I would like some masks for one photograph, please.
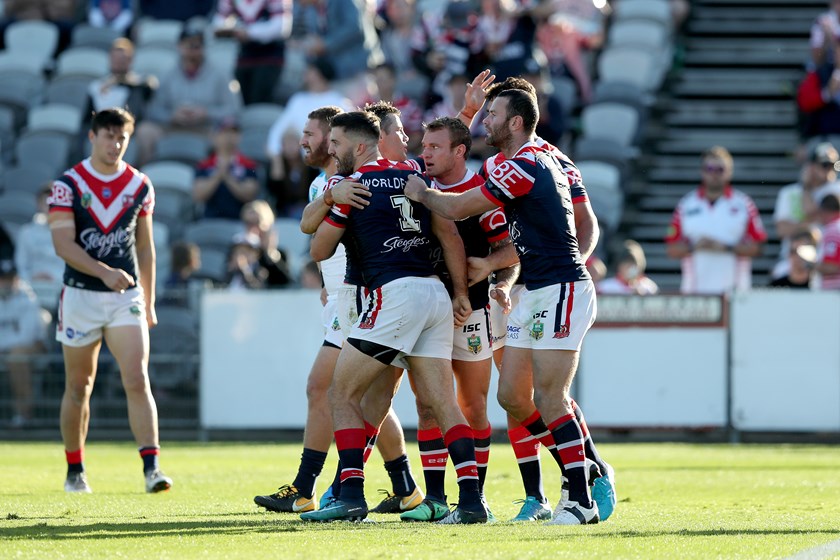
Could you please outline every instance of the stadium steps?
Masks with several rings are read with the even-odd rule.
[[[752,196],[770,236],[763,255],[753,261],[753,285],[765,285],[778,254],[778,238],[772,224],[772,213],[779,188],[798,179],[799,167],[792,156],[798,146],[797,117],[793,95],[809,53],[808,36],[813,19],[828,7],[823,0],[697,0],[678,40],[683,53],[680,62],[672,71],[663,91],[658,93],[643,143],[643,150],[625,187],[627,203],[620,235],[640,241],[646,253],[648,273],[664,291],[678,290],[680,280],[680,263],[668,258],[664,242],[672,212],[682,196],[698,185],[701,152],[714,145],[724,145],[735,157],[733,186]]]

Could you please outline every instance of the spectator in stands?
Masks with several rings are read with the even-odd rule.
[[[378,101],[388,102],[400,110],[401,118],[405,132],[409,138],[409,149],[410,153],[416,153],[422,140],[422,126],[423,114],[421,109],[415,101],[397,90],[397,74],[394,65],[383,63],[375,68],[372,73],[376,90],[375,95],[373,92],[360,106]],[[456,114],[457,110],[449,115]]]
[[[815,66],[820,66],[826,63],[834,64],[835,46],[840,38],[840,3],[836,0],[829,0],[829,10],[822,13],[816,18],[811,27],[810,34],[811,60]]]
[[[135,117],[138,122],[145,118],[147,106],[158,84],[157,78],[151,76],[145,77],[138,74],[132,70],[135,49],[133,43],[127,38],[117,38],[112,44],[109,54],[110,73],[103,77],[92,82],[88,90],[89,106],[87,113],[88,121],[93,113],[112,107],[118,107],[127,108]]]
[[[788,271],[791,236],[817,222],[818,206],[822,198],[829,193],[840,194],[840,185],[837,181],[837,171],[835,167],[840,160],[840,155],[833,145],[827,142],[817,144],[811,149],[802,168],[800,181],[783,187],[777,196],[773,218],[777,232],[781,239],[780,262],[773,268],[772,277],[777,278],[784,276]]]
[[[268,275],[267,270],[260,265],[260,240],[257,235],[249,233],[242,233],[235,236],[228,255],[227,282],[229,288],[233,290],[250,289],[261,289],[265,287]]]
[[[840,290],[840,196],[832,193],[823,197],[819,206],[819,220],[823,226],[822,237],[819,244],[817,254],[816,270],[819,274],[819,281],[816,285],[822,290]]]
[[[147,112],[147,119],[140,123],[135,134],[139,150],[138,159],[141,165],[151,159],[157,142],[165,132],[175,131],[209,135],[214,125],[226,118],[236,117],[241,107],[241,99],[236,82],[232,82],[205,59],[204,36],[200,29],[187,26],[181,34],[178,46],[180,54],[180,63],[160,79],[160,86],[153,96]]]
[[[182,241],[177,241],[171,245],[171,274],[165,282],[162,303],[177,306],[188,307],[190,283],[201,266],[201,259],[200,248],[194,243]]]
[[[51,232],[47,223],[48,206],[47,201],[52,189],[51,185],[47,184],[37,195],[37,211],[34,215],[31,222],[22,226],[18,233],[14,256],[17,272],[20,278],[27,283],[40,282],[53,287],[57,296],[63,283],[63,278],[65,267],[65,261],[56,255],[53,245]]]
[[[305,289],[321,290],[323,286],[320,270],[316,262],[309,260],[301,271],[299,281],[300,286]],[[326,303],[323,300],[322,303]]]
[[[597,292],[605,294],[619,294],[650,295],[658,293],[659,289],[654,281],[645,276],[646,261],[644,252],[640,244],[632,240],[626,240],[616,260],[616,273],[614,277],[605,279],[597,284]]]
[[[745,290],[751,287],[751,259],[759,255],[767,236],[755,205],[750,197],[730,185],[734,166],[731,154],[724,147],[716,146],[706,151],[702,156],[701,186],[683,197],[674,212],[670,228],[666,238],[668,257],[682,260],[682,279],[681,292],[686,293],[726,293],[736,290]]]
[[[10,249],[6,248],[0,255],[0,359],[5,363],[8,370],[14,410],[11,426],[17,428],[22,427],[32,419],[33,408],[31,371],[33,358],[43,351],[46,334],[46,321],[35,295],[26,283],[18,278]]]
[[[420,102],[425,99],[429,84],[429,80],[418,71],[412,60],[412,42],[416,27],[420,25],[417,15],[415,0],[385,0],[381,11],[378,23],[380,40],[385,62],[392,65],[396,69],[398,83],[402,92]]]
[[[308,201],[308,193],[311,183],[318,175],[319,171],[305,164],[299,143],[301,135],[290,128],[282,137],[280,158],[283,172],[282,176],[278,179],[271,178],[267,183],[267,189],[274,199],[276,211],[278,215],[300,219],[303,209]]]
[[[217,126],[213,136],[214,153],[197,166],[193,188],[193,199],[204,206],[203,218],[239,219],[243,205],[255,199],[259,190],[257,175],[257,164],[242,154],[239,150],[241,136],[239,123],[233,116],[222,120]]]
[[[215,0],[139,0],[140,11],[142,15],[153,19],[187,21],[196,16],[208,16],[213,9],[216,2]]]
[[[536,48],[536,23],[529,10],[525,8],[525,4],[512,0],[481,0],[481,10],[478,26],[484,46],[484,52],[495,75],[497,80],[502,81],[508,77],[519,76],[527,62],[543,56]]]
[[[98,27],[108,27],[118,32],[122,35],[126,34],[133,21],[134,14],[133,13],[131,0],[90,0],[88,10],[88,21],[91,26]]]
[[[56,25],[59,31],[59,39],[56,54],[60,53],[69,45],[73,28],[77,20],[79,0],[3,0],[3,18],[0,22],[0,42],[2,42],[7,27],[16,21],[39,20],[50,22]]]
[[[283,166],[282,153],[282,140],[284,135],[291,130],[299,138],[310,112],[320,107],[334,105],[346,110],[352,110],[352,104],[344,95],[333,89],[331,82],[334,77],[334,66],[324,59],[320,58],[308,63],[303,78],[304,90],[295,93],[288,101],[282,114],[272,126],[268,133],[266,150],[271,162],[270,178],[274,180],[280,180],[284,178],[286,171]]]
[[[484,69],[486,60],[483,51],[483,40],[478,28],[478,12],[475,4],[468,0],[449,0],[442,18],[431,12],[424,14],[417,28],[412,44],[414,65],[428,77],[431,83],[429,95],[426,105],[430,107],[445,97],[450,78],[455,74],[468,75],[475,75]]]
[[[534,10],[535,17],[543,18],[537,32],[537,39],[543,51],[548,58],[551,71],[554,76],[571,76],[577,84],[581,100],[585,104],[591,101],[593,92],[592,81],[587,64],[586,52],[596,50],[603,44],[605,33],[605,20],[603,12],[590,0],[549,0],[538,5]]]
[[[332,73],[336,79],[345,82],[342,86],[343,91],[351,91],[367,70],[376,66],[384,61],[372,18],[367,10],[367,3],[361,0],[299,0],[301,14],[304,30],[304,37],[296,42],[295,48],[300,49],[310,61],[317,58],[322,59],[332,66]]]
[[[241,86],[244,104],[272,102],[276,82],[282,72],[285,43],[291,32],[292,24],[292,0],[254,0],[247,2],[232,0],[220,0],[213,23],[216,37],[233,37],[241,44],[236,69],[236,77]]]
[[[787,259],[786,273],[782,276],[774,279],[769,283],[769,287],[785,287],[801,289],[810,289],[817,255],[816,246],[819,231],[813,228],[801,230],[790,237]]]
[[[260,266],[266,273],[264,284],[272,288],[288,286],[293,280],[288,266],[286,257],[279,249],[278,236],[274,226],[275,216],[269,204],[263,200],[256,200],[247,204],[243,208],[241,217],[248,239],[257,239],[258,254],[257,259]]]
[[[592,279],[593,283],[597,286],[600,282],[606,278],[607,269],[606,265],[603,261],[594,251],[587,260],[585,265]]]

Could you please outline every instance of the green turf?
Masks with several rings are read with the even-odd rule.
[[[300,445],[200,444],[165,444],[162,467],[176,482],[171,493],[145,495],[140,461],[132,445],[93,443],[86,449],[86,463],[94,495],[66,495],[61,488],[65,471],[62,446],[58,443],[0,444],[0,559],[11,558],[279,558],[331,559],[336,558],[516,559],[525,558],[697,558],[781,558],[840,538],[840,448],[811,446],[640,445],[602,445],[601,453],[616,467],[620,503],[612,519],[600,525],[568,528],[537,525],[439,526],[400,523],[396,516],[372,515],[378,524],[306,524],[293,515],[268,513],[255,507],[251,498],[292,480],[300,451]],[[507,444],[493,446],[486,494],[498,520],[514,517],[521,488],[515,462]],[[377,489],[389,487],[380,458],[374,454],[367,472],[367,497],[371,507],[377,502]],[[550,499],[557,500],[558,474],[549,457],[542,460]],[[421,477],[415,446],[410,446],[416,476]],[[324,469],[332,474],[334,453]],[[457,494],[454,483],[448,489],[451,498]],[[324,475],[318,487],[323,489],[329,476]]]

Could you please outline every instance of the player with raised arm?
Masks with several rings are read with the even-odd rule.
[[[447,218],[460,219],[503,206],[511,225],[511,236],[520,259],[525,286],[519,305],[509,319],[506,355],[502,365],[504,377],[511,367],[522,370],[522,365],[530,363],[534,390],[534,401],[542,417],[551,419],[547,427],[559,452],[569,485],[569,497],[561,501],[550,523],[565,525],[595,523],[599,520],[597,504],[591,499],[582,432],[572,407],[569,391],[576,369],[582,340],[594,320],[596,304],[593,284],[584,265],[576,237],[574,211],[569,181],[555,157],[535,145],[532,140],[539,113],[536,98],[517,89],[500,92],[492,103],[484,122],[489,143],[499,148],[506,158],[490,174],[484,187],[461,194],[450,194],[430,189],[421,181],[410,179],[405,190],[406,195]]]
[[[445,439],[459,475],[460,497],[458,506],[441,523],[486,523],[487,515],[480,498],[472,432],[458,407],[453,388],[451,367],[453,306],[462,322],[471,311],[467,294],[465,255],[453,223],[432,216],[422,208],[411,204],[402,193],[407,177],[420,175],[406,166],[384,166],[378,151],[379,119],[370,113],[354,112],[334,118],[330,139],[330,150],[338,162],[338,173],[353,173],[353,178],[365,184],[371,192],[370,205],[362,212],[352,212],[349,207],[337,207],[319,227],[311,246],[312,257],[317,260],[327,258],[345,234],[356,250],[365,287],[369,290],[364,311],[354,326],[341,353],[330,392],[337,443],[342,465],[340,498],[324,510],[302,514],[302,519],[320,521],[364,519],[368,511],[364,496],[364,438],[361,397],[378,378],[390,376],[388,364],[403,358],[409,364],[420,400],[432,409],[438,422],[446,432]],[[434,274],[429,254],[432,232],[441,243],[456,295],[454,301],[450,299],[442,283]]]
[[[314,510],[316,506],[315,482],[324,465],[333,434],[331,415],[327,394],[340,349],[351,324],[350,317],[355,306],[355,286],[344,283],[347,264],[343,244],[333,256],[319,263],[324,285],[322,300],[324,304],[323,319],[326,336],[310,372],[307,383],[308,414],[304,435],[304,446],[297,475],[292,483],[280,487],[275,494],[254,497],[255,503],[272,511],[297,513]],[[307,165],[319,168],[321,172],[310,187],[310,206],[321,204],[328,186],[328,178],[335,175],[335,160],[327,153],[331,119],[343,111],[339,107],[327,106],[311,112],[304,127],[300,142]],[[420,504],[424,497],[414,481],[403,445],[388,447],[389,437],[384,443],[377,438],[376,442],[386,461],[386,466],[393,483],[394,495],[400,498],[397,508],[406,511]],[[394,412],[390,411],[380,429],[386,433],[397,432],[402,442],[402,431]],[[368,453],[372,448],[377,428],[367,424],[369,441],[366,447]],[[332,494],[332,485],[321,498],[321,504],[327,504]],[[352,194],[353,184],[337,188],[335,192],[343,190],[348,196]],[[302,228],[306,232],[308,226],[302,222]],[[342,295],[342,291],[349,290],[349,294]]]
[[[129,421],[143,464],[146,493],[170,490],[173,481],[158,468],[159,446],[157,411],[148,378],[149,340],[148,329],[157,325],[155,310],[155,254],[152,232],[152,215],[154,207],[154,190],[148,178],[122,160],[134,129],[134,116],[121,108],[101,110],[93,116],[88,138],[92,146],[91,156],[66,171],[51,187],[49,222],[56,254],[66,262],[63,287],[59,304],[56,338],[63,346],[66,380],[60,415],[61,431],[68,465],[65,491],[91,493],[83,462],[90,415],[90,398],[97,370],[97,363],[103,336],[118,364],[127,400]]]
[[[500,377],[499,390],[499,401],[508,412],[508,434],[516,456],[526,494],[521,510],[513,521],[530,521],[550,518],[551,513],[543,491],[538,449],[543,443],[562,470],[562,461],[542,418],[533,402],[533,389],[530,363],[523,363],[520,368],[512,367],[505,370],[507,376]],[[567,155],[538,136],[533,136],[533,144],[556,158],[570,183],[574,213],[576,237],[582,257],[586,260],[594,250],[599,236],[597,220],[592,211],[580,171]],[[600,457],[590,434],[583,413],[573,398],[571,404],[584,436],[584,445],[591,472],[592,494],[599,506],[599,516],[603,522],[613,513],[616,502],[614,469]],[[495,284],[491,290],[491,324],[494,335],[494,359],[500,372],[507,333],[508,313],[496,299],[502,297],[504,286],[509,286],[510,309],[515,308],[524,285],[518,280],[513,286],[508,282]],[[504,247],[485,258],[469,258],[471,283],[488,276],[492,271],[518,261],[513,247]],[[486,101],[489,105],[501,91],[513,89],[523,91],[536,97],[534,86],[522,78],[511,77],[486,89]],[[505,158],[504,153],[500,152],[485,161],[481,171],[486,178]]]

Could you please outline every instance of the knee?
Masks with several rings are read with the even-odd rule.
[[[307,383],[306,390],[306,396],[310,407],[316,406],[320,404],[326,404],[328,400],[329,384],[325,383],[320,380],[315,380],[311,376]]]
[[[498,402],[502,408],[509,412],[517,410],[528,404],[531,400],[530,396],[510,385],[504,384],[500,384],[498,388],[497,397]]]
[[[65,392],[76,404],[80,404],[89,400],[91,394],[93,389],[93,377],[89,377],[84,379],[72,381],[68,380],[65,387]]]
[[[418,400],[417,399],[416,405],[418,416],[418,426],[422,429],[427,429],[433,427],[437,424],[433,410]]]
[[[146,393],[149,389],[149,383],[148,376],[142,371],[126,373],[123,377],[123,386],[126,394]]]
[[[464,403],[462,411],[467,421],[470,426],[480,426],[485,424],[487,416],[486,413],[486,398],[482,397],[481,399],[476,398],[466,403]]]

